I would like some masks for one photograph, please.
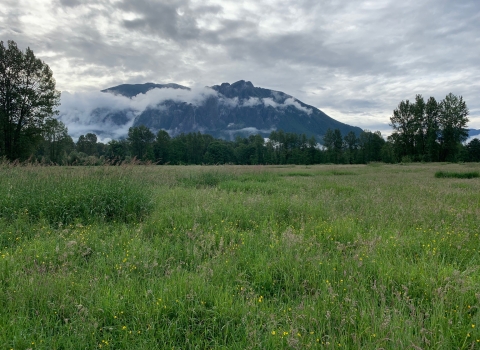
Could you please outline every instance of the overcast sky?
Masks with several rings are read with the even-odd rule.
[[[416,94],[443,99],[449,92],[463,96],[470,111],[469,127],[480,129],[480,0],[329,0],[115,0],[2,0],[0,10],[0,41],[14,40],[23,51],[28,46],[52,68],[59,90],[74,93],[92,92],[125,83],[176,83],[192,87],[207,86],[247,79],[256,86],[282,91],[322,110],[339,121],[386,134],[390,134],[389,119],[400,100],[414,99]]]

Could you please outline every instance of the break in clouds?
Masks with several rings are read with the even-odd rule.
[[[247,99],[228,98],[208,87],[195,87],[190,89],[156,88],[151,90],[144,94],[139,94],[131,98],[111,93],[99,92],[87,92],[75,93],[63,92],[61,98],[61,104],[59,108],[59,120],[68,126],[69,133],[75,141],[79,136],[88,133],[96,133],[100,142],[107,142],[113,139],[121,139],[127,136],[129,128],[133,126],[137,116],[148,109],[161,109],[166,107],[162,105],[165,101],[183,102],[197,107],[203,105],[208,98],[213,97],[218,99],[219,104],[228,106],[230,108],[246,108],[261,105],[278,109],[283,109],[292,106],[308,115],[312,114],[312,109],[301,105],[298,100],[288,95],[274,91],[271,98],[263,98],[251,97]],[[122,117],[119,122],[118,118],[114,120],[111,116],[119,113]]]

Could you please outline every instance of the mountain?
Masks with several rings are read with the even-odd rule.
[[[232,84],[226,83],[203,88],[190,88],[176,84],[125,84],[104,89],[96,95],[78,96],[64,94],[65,102],[60,113],[60,118],[68,127],[74,138],[89,132],[95,132],[100,139],[117,139],[126,136],[129,127],[144,125],[156,132],[161,129],[166,130],[172,137],[182,133],[199,132],[209,134],[217,138],[232,140],[238,135],[244,137],[258,133],[265,137],[275,130],[313,136],[320,142],[328,129],[339,129],[343,136],[352,131],[359,136],[363,129],[339,122],[315,107],[304,103],[286,93],[254,86],[251,82],[242,80]]]
[[[146,84],[124,84],[102,90],[100,91],[103,92],[112,93],[116,95],[120,95],[131,98],[139,94],[145,94],[149,91],[156,88],[160,89],[164,89],[168,88],[173,89],[179,89],[190,90],[190,88],[180,85],[172,83],[166,84],[144,83]]]
[[[209,88],[217,93],[206,96],[201,104],[175,101],[171,99],[163,101],[154,107],[149,107],[136,117],[133,126],[145,125],[153,130],[164,129],[173,135],[198,131],[222,138],[231,139],[237,134],[244,136],[249,134],[259,133],[267,137],[272,130],[281,130],[288,132],[314,136],[319,140],[329,128],[333,130],[337,128],[345,135],[352,130],[358,135],[363,129],[342,123],[331,118],[320,110],[304,103],[283,92],[256,87],[250,82],[242,80],[232,84],[226,83]],[[107,91],[118,91],[119,87],[108,88]]]
[[[470,138],[476,136],[480,136],[480,129],[469,129],[468,132],[468,137]]]

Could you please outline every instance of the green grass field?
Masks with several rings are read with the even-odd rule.
[[[205,166],[45,167],[0,165],[0,349],[379,349],[480,349],[480,178],[435,177],[435,173],[479,173],[478,164],[435,164],[332,166]]]

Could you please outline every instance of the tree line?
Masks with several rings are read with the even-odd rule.
[[[238,136],[232,141],[217,139],[207,134],[195,133],[181,134],[173,138],[163,129],[154,134],[147,126],[130,127],[126,138],[105,143],[99,142],[96,135],[92,133],[81,135],[76,143],[70,137],[64,124],[55,120],[44,134],[44,138],[34,157],[37,161],[49,164],[84,165],[129,163],[134,162],[177,165],[184,164],[236,164],[241,165],[274,164],[366,163],[372,161],[382,161],[381,152],[385,142],[379,132],[364,131],[357,137],[353,132],[343,137],[339,130],[329,130],[323,139],[325,146],[321,146],[315,138],[282,131],[272,131],[267,139],[258,134],[245,137]]]
[[[328,130],[322,139],[323,145],[320,145],[314,137],[307,138],[305,134],[300,135],[281,131],[272,131],[266,140],[259,134],[246,137],[237,136],[233,141],[217,139],[207,134],[195,133],[181,134],[173,138],[163,129],[155,134],[145,126],[131,127],[126,138],[105,143],[98,142],[96,134],[90,133],[81,136],[75,144],[70,137],[65,126],[57,121],[44,133],[45,137],[35,156],[36,160],[46,163],[77,165],[88,164],[117,164],[134,162],[177,165],[184,164],[233,164],[244,165],[267,164],[320,164],[324,163],[347,164],[363,164],[371,162],[385,162],[389,163],[408,162],[416,159],[402,152],[404,144],[395,142],[400,136],[392,136],[385,140],[379,131],[372,132],[365,130],[357,136],[353,131],[343,136],[338,129]],[[461,143],[456,145],[455,161],[480,161],[480,141],[476,139],[465,145]],[[436,147],[441,150],[439,142]]]
[[[217,139],[210,135],[198,133],[182,134],[172,138],[164,129],[154,133],[144,126],[130,128],[126,139],[114,140],[107,143],[98,142],[97,135],[90,133],[80,136],[76,143],[71,138],[65,125],[57,119],[60,94],[55,88],[55,81],[48,65],[34,56],[33,52],[29,47],[23,53],[12,40],[6,45],[0,40],[0,158],[23,161],[28,159],[48,164],[116,164],[135,161],[162,164],[316,164],[323,163],[356,164],[380,161],[391,163],[415,161],[480,161],[480,140],[476,139],[464,145],[468,134],[467,125],[469,111],[463,98],[450,94],[438,102],[431,96],[426,102],[421,95],[417,95],[414,102],[401,101],[390,119],[393,133],[385,140],[379,131],[373,132],[366,130],[357,135],[353,131],[344,136],[338,129],[328,130],[321,140],[282,131],[273,131],[266,140],[260,135],[245,137],[238,136],[232,141]]]

